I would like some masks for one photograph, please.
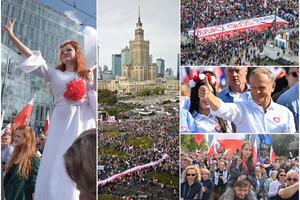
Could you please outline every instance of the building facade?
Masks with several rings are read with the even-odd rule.
[[[113,54],[112,57],[112,74],[116,76],[121,76],[121,54]]]
[[[58,48],[61,43],[69,39],[73,39],[80,43],[83,49],[83,37],[80,33],[80,27],[72,20],[68,18],[63,14],[56,11],[36,0],[3,0],[1,3],[1,25],[3,27],[7,23],[9,19],[15,18],[16,22],[14,26],[14,34],[27,46],[33,50],[40,50],[49,67],[55,67],[58,63]],[[21,57],[19,52],[11,43],[2,28],[1,46],[1,60],[2,64],[1,71],[1,89],[2,87],[1,95],[2,109],[5,113],[4,118],[4,125],[11,122],[13,118],[31,99],[35,95],[35,99],[32,113],[29,124],[38,131],[43,127],[47,113],[52,111],[53,107],[53,98],[47,83],[42,79],[31,74],[25,74],[15,69],[20,62]]]
[[[131,59],[130,58],[131,62],[129,65],[123,65],[123,74],[121,74],[129,80],[136,81],[140,81],[155,80],[156,76],[156,66],[152,64],[148,64],[150,63],[149,44],[151,43],[147,40],[144,40],[144,30],[142,29],[142,25],[140,17],[140,13],[138,17],[138,22],[136,23],[135,36],[134,40],[129,41],[129,52]]]
[[[157,78],[164,78],[165,66],[165,61],[163,59],[159,58],[159,60],[158,58],[156,63],[157,67],[157,71],[156,69],[157,73],[155,74],[157,74]]]

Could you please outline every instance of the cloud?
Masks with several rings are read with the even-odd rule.
[[[85,59],[87,64],[89,68],[93,66],[96,62],[96,53],[97,51],[96,46],[97,39],[96,41],[97,34],[97,30],[92,27],[88,26],[85,26],[83,30],[84,42],[84,49]]]
[[[80,25],[81,24],[82,24],[81,20],[77,17],[74,11],[68,10],[69,11],[65,11],[64,14],[70,19],[76,22],[76,24]]]

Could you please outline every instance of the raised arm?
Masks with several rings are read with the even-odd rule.
[[[199,94],[200,98],[204,98],[207,97],[208,101],[209,104],[211,109],[214,111],[218,110],[220,107],[220,100],[211,92],[209,84],[207,77],[205,77],[205,85],[201,86],[199,89]]]
[[[8,23],[5,26],[4,24],[4,29],[7,33],[9,38],[16,47],[22,54],[22,55],[26,57],[30,57],[34,53],[26,46],[14,35],[13,30],[14,25],[16,20],[14,19],[10,19]]]

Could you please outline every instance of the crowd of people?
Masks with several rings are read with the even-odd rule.
[[[181,65],[228,65],[232,64],[237,65],[259,65],[263,48],[268,44],[274,44],[274,37],[282,30],[287,28],[271,26],[265,29],[260,30],[250,29],[246,31],[232,34],[222,34],[213,40],[201,39],[187,32],[191,31],[195,33],[197,29],[214,26],[251,18],[262,17],[270,15],[274,15],[275,7],[277,8],[277,15],[288,22],[289,32],[291,36],[289,40],[289,50],[288,52],[283,49],[283,54],[287,54],[293,56],[298,56],[299,51],[298,42],[299,34],[297,30],[299,26],[298,5],[298,1],[294,0],[284,1],[267,0],[257,1],[249,1],[233,0],[217,1],[211,0],[202,1],[198,0],[194,1],[181,1]]]
[[[298,157],[287,157],[281,156],[272,163],[266,159],[259,163],[253,163],[253,145],[249,142],[245,141],[242,146],[242,149],[231,156],[227,156],[221,152],[210,157],[204,152],[181,152],[181,199],[216,200],[220,199],[223,200],[233,199],[246,200],[278,200],[285,199],[294,200],[299,199],[299,161]]]
[[[220,91],[216,82],[217,78],[215,74],[210,71],[205,71],[205,68],[199,68],[194,72],[192,77],[189,82],[189,91],[182,100],[180,112],[180,132],[205,133],[224,133],[228,132],[249,133],[294,133],[299,131],[299,94],[298,90],[299,86],[299,68],[295,67],[285,68],[285,71],[280,71],[284,76],[275,77],[274,73],[267,68],[249,68],[249,73],[247,67],[227,67],[225,70],[227,85]]]
[[[171,182],[161,184],[159,179],[156,177],[147,178],[146,176],[149,172],[154,171],[158,173],[167,173],[169,177],[173,176],[178,178],[179,164],[179,137],[177,128],[173,128],[178,126],[178,114],[171,116],[156,116],[149,120],[127,120],[120,123],[117,122],[113,123],[103,122],[100,127],[99,132],[99,144],[103,150],[107,149],[112,147],[123,155],[123,158],[118,155],[100,154],[98,163],[105,168],[99,170],[99,180],[102,180],[137,166],[144,165],[157,160],[161,159],[164,154],[169,155],[166,159],[157,165],[146,169],[129,174],[122,178],[109,183],[99,188],[99,194],[107,194],[124,198],[139,199],[137,195],[145,195],[150,199],[156,199],[161,197],[174,198],[178,196],[179,187]],[[138,137],[146,137],[153,139],[153,146],[146,148],[139,148],[128,143]],[[106,135],[112,131],[118,131],[120,135],[113,137]],[[157,190],[154,188],[160,188]]]

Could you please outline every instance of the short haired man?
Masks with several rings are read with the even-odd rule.
[[[225,70],[226,75],[227,85],[217,96],[225,102],[238,102],[247,101],[251,99],[250,88],[248,84],[247,83],[247,75],[248,71],[247,67],[226,67]]]
[[[237,200],[256,200],[256,199],[255,195],[251,194],[254,192],[251,193],[251,185],[249,180],[247,179],[243,179],[245,180],[236,181],[234,184],[233,191],[233,195],[232,193],[232,189],[228,189],[220,198],[219,200],[230,200],[228,199]]]
[[[295,133],[295,124],[293,115],[289,109],[272,101],[271,94],[275,87],[273,74],[267,68],[257,68],[250,73],[250,83],[252,100],[238,103],[225,103],[210,92],[207,78],[206,81],[206,85],[201,86],[199,91],[200,97],[207,97],[211,110],[211,113],[226,120],[232,121],[236,126],[237,132],[242,133]]]
[[[278,192],[279,200],[299,200],[299,176],[298,172],[294,170],[289,170],[291,171],[288,171],[286,179],[287,186],[280,186]]]

